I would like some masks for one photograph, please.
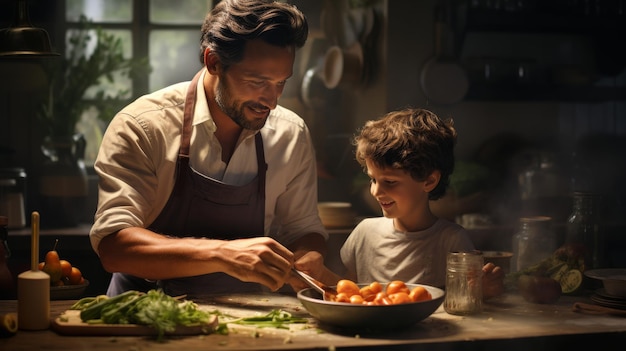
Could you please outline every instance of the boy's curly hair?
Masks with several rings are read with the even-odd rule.
[[[356,146],[356,159],[362,167],[366,170],[365,160],[369,160],[381,168],[390,168],[405,170],[416,180],[421,181],[425,180],[433,171],[437,170],[441,171],[441,178],[438,184],[429,194],[429,200],[435,200],[440,198],[444,195],[449,183],[449,178],[454,169],[454,151],[457,135],[452,119],[442,120],[433,112],[423,109],[405,109],[388,113],[379,119],[366,122],[354,139],[352,144]]]

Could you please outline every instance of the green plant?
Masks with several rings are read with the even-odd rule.
[[[130,88],[121,88],[111,94],[106,92],[104,88],[97,86],[105,80],[112,83],[116,76],[133,78],[142,75],[147,75],[151,69],[147,58],[124,58],[121,38],[106,32],[101,28],[94,25],[86,16],[81,16],[78,30],[71,32],[68,42],[67,55],[52,66],[51,75],[51,85],[47,99],[43,102],[39,115],[49,136],[65,136],[74,134],[76,125],[84,110],[92,106],[99,110],[99,118],[108,123],[114,112],[130,101],[129,93]],[[86,91],[93,86],[96,90],[95,94],[87,99],[85,95]],[[88,44],[93,44],[92,50]]]

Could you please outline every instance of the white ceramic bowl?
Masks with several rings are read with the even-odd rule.
[[[390,305],[380,305],[370,306],[338,302],[324,301],[319,293],[310,288],[299,291],[297,297],[312,316],[321,322],[335,326],[350,328],[393,329],[407,327],[419,322],[428,317],[439,308],[443,301],[445,296],[444,290],[432,286],[417,284],[405,284],[411,289],[419,285],[424,287],[432,294],[432,299],[427,301]],[[359,284],[360,288],[368,284]]]

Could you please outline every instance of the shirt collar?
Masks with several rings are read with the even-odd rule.
[[[198,81],[196,88],[196,99],[193,120],[193,126],[196,126],[205,122],[210,121],[209,125],[212,130],[216,129],[215,123],[213,122],[207,102],[206,97],[203,81],[208,70],[204,69]]]

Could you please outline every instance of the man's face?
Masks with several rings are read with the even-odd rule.
[[[287,80],[291,76],[295,57],[295,48],[283,48],[271,45],[259,40],[247,42],[242,61],[230,66],[227,70],[220,73],[215,99],[220,109],[242,128],[252,130],[257,130],[263,127],[270,111],[276,107]]]

